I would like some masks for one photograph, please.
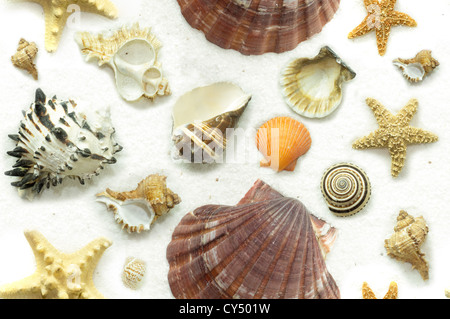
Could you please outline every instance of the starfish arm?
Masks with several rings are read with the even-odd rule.
[[[388,11],[394,11],[395,3],[396,5],[397,0],[382,0],[382,6],[388,9]]]
[[[372,98],[367,98],[366,101],[367,105],[370,107],[374,114],[376,120],[380,127],[385,127],[394,120],[394,115],[388,110],[378,101]]]
[[[364,282],[363,284],[362,291],[362,295],[363,299],[377,299],[374,293],[370,287],[368,286],[367,282]]]
[[[411,27],[415,27],[417,26],[417,22],[412,18],[408,15],[404,13],[396,11],[393,11],[387,19],[387,22],[392,26],[397,26],[402,25]]]
[[[386,147],[387,145],[387,137],[383,129],[379,129],[366,136],[361,138],[355,141],[352,145],[353,149],[362,149],[379,148]]]
[[[390,139],[388,145],[389,150],[391,157],[391,174],[393,177],[397,177],[401,171],[404,165],[406,157],[407,146],[405,141],[402,139]]]
[[[413,117],[417,111],[418,105],[418,100],[416,99],[411,99],[398,113],[396,116],[397,121],[397,125],[398,124],[402,126],[408,126]]]
[[[377,46],[379,54],[379,55],[383,56],[386,52],[387,48],[387,44],[390,34],[391,27],[389,24],[385,23],[384,24],[379,27],[381,28],[377,28],[376,31]]]
[[[118,11],[116,7],[111,1],[107,0],[93,0],[95,1],[91,1],[84,3],[84,2],[80,4],[82,11],[99,14],[107,17],[111,19],[115,19],[118,15]]]
[[[396,282],[391,282],[389,288],[388,292],[386,294],[383,299],[397,299],[398,293],[398,286]]]
[[[36,273],[30,276],[15,282],[7,284],[1,287],[0,288],[0,298],[7,299],[22,299],[29,298],[38,299],[42,298],[40,287],[40,274],[36,272]]]
[[[105,250],[111,246],[112,242],[105,238],[98,238],[87,245],[76,253],[70,256],[70,259],[69,263],[79,266],[80,270],[81,282],[85,283],[84,291],[81,296],[83,298],[104,298],[102,294],[95,288],[93,281],[93,274],[96,267]]]
[[[43,271],[45,266],[48,264],[50,257],[52,259],[60,254],[56,248],[50,244],[50,243],[40,232],[36,231],[26,231],[24,234],[31,247],[33,251],[36,262],[37,268],[37,272]]]
[[[433,133],[430,132],[419,128],[412,127],[408,127],[408,131],[407,129],[406,134],[407,135],[406,139],[409,144],[421,144],[432,143],[438,141],[438,136]]]
[[[372,21],[371,15],[368,15],[359,26],[358,26],[352,31],[348,34],[348,38],[350,39],[358,37],[366,34],[373,30],[374,25]]]

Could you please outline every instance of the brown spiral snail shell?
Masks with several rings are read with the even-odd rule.
[[[321,185],[321,189],[324,197],[331,212],[337,216],[350,216],[362,210],[369,200],[371,193],[371,185],[369,179],[364,171],[356,165],[348,163],[341,163],[332,166],[326,170],[322,178]]]

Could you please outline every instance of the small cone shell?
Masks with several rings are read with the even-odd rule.
[[[283,170],[294,171],[296,164],[298,158],[306,153],[310,149],[311,143],[311,138],[308,130],[303,124],[289,117],[277,117],[270,120],[261,126],[257,133],[256,140],[257,148],[265,156],[265,161],[261,161],[261,166],[267,166],[279,172]]]
[[[38,80],[38,72],[34,63],[34,60],[37,54],[38,50],[37,46],[34,42],[28,43],[23,37],[19,42],[18,46],[17,51],[11,58],[13,65],[21,69],[25,70],[32,75],[35,80]]]

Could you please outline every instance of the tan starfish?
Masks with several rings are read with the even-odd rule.
[[[416,99],[411,99],[405,107],[398,112],[395,116],[376,100],[369,97],[366,102],[372,110],[379,125],[378,129],[367,136],[356,140],[353,144],[353,149],[388,148],[390,153],[392,162],[391,167],[391,173],[393,177],[397,177],[402,169],[404,165],[406,157],[407,145],[412,144],[430,143],[438,141],[438,136],[428,131],[410,126],[409,124],[413,116],[417,112],[418,102]]]
[[[19,281],[0,287],[0,298],[13,299],[32,298],[37,299],[41,298],[50,299],[97,299],[104,298],[100,292],[95,287],[92,279],[94,270],[104,251],[111,245],[110,241],[104,238],[99,238],[93,241],[80,250],[72,254],[65,254],[60,252],[55,248],[45,239],[43,235],[36,231],[26,231],[25,235],[33,251],[36,260],[37,268],[36,272],[32,275]]]
[[[389,288],[388,292],[386,294],[383,298],[384,299],[397,299],[398,293],[398,287],[396,282],[391,282]],[[374,293],[370,287],[368,286],[367,282],[364,282],[362,288],[362,293],[363,299],[377,299]]]
[[[111,1],[107,0],[21,0],[24,1],[34,2],[41,5],[44,10],[46,28],[45,35],[45,47],[48,52],[53,52],[57,50],[60,38],[68,17],[73,13],[74,8],[80,11],[98,14],[111,18],[117,18],[117,9]]]
[[[397,0],[364,0],[364,2],[368,15],[359,26],[349,33],[348,38],[350,39],[364,35],[374,30],[376,31],[377,45],[379,53],[382,57],[385,53],[390,32],[392,26],[404,25],[406,26],[413,27],[417,26],[416,21],[406,14],[393,10]]]

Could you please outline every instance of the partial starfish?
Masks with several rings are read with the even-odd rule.
[[[406,26],[413,27],[417,26],[416,21],[406,14],[393,10],[397,0],[364,0],[364,2],[368,15],[359,26],[349,33],[348,38],[350,39],[364,35],[374,30],[376,31],[377,45],[379,53],[382,57],[385,53],[390,32],[392,26],[404,25]]]
[[[43,235],[36,231],[26,231],[25,235],[32,249],[35,256],[37,267],[36,272],[32,275],[19,281],[0,287],[0,298],[13,299],[18,298],[73,299],[97,299],[104,298],[94,285],[92,277],[97,264],[104,252],[112,243],[108,240],[104,238],[99,238],[93,241],[77,252],[70,254],[61,253],[46,240]]]
[[[388,292],[386,294],[383,298],[384,299],[397,299],[398,293],[398,287],[396,282],[391,282],[389,288]],[[364,282],[363,285],[362,289],[362,293],[363,299],[377,299],[374,293],[370,287],[368,286],[367,282]]]
[[[428,131],[410,126],[409,124],[418,107],[418,101],[412,98],[405,107],[398,112],[395,116],[380,103],[376,99],[369,98],[365,101],[372,110],[379,125],[379,128],[365,137],[356,140],[353,144],[353,149],[388,148],[391,156],[391,173],[393,177],[397,177],[402,169],[406,158],[407,144],[413,144],[432,143],[438,141],[438,136]]]
[[[46,27],[45,38],[45,47],[48,52],[53,52],[57,50],[58,44],[64,27],[69,16],[73,13],[71,9],[75,8],[80,11],[98,14],[111,18],[117,18],[117,9],[111,1],[107,0],[20,0],[22,1],[26,1],[38,3],[43,7],[44,11]]]

